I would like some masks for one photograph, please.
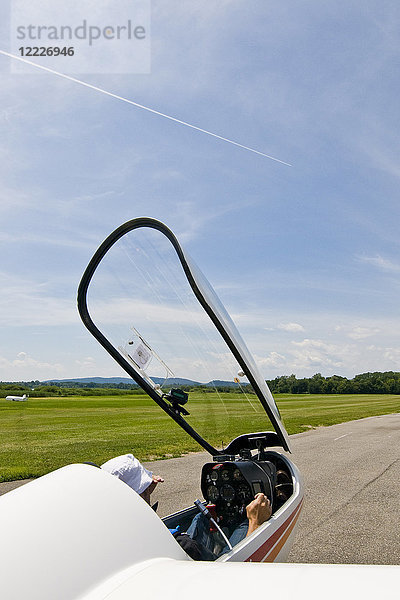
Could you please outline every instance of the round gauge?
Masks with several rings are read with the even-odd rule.
[[[212,471],[210,475],[211,480],[213,481],[217,481],[218,479],[218,472],[216,471]]]
[[[239,469],[235,469],[235,471],[233,473],[233,477],[235,480],[239,480],[243,478],[242,477],[241,473]]]
[[[207,489],[207,496],[209,501],[215,501],[218,499],[220,494],[218,489],[216,486],[210,485]]]
[[[222,480],[227,481],[229,481],[230,477],[230,472],[227,470],[223,470],[221,474]]]
[[[242,484],[238,487],[237,491],[238,497],[239,495],[240,500],[245,501],[249,495],[249,490],[247,485],[243,484]]]
[[[226,484],[221,487],[220,494],[223,499],[227,502],[232,502],[235,497],[235,491],[233,487],[230,485]]]

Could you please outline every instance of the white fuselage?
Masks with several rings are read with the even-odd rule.
[[[87,593],[102,582],[111,581],[113,587],[121,573],[135,565],[161,556],[185,561],[190,560],[160,519],[147,503],[127,485],[111,474],[90,465],[74,464],[62,468],[31,482],[0,497],[0,528],[2,541],[0,550],[1,594],[3,599],[56,600],[71,600]]]
[[[196,562],[190,559],[149,505],[123,482],[107,472],[88,465],[69,465],[0,497],[0,527],[1,535],[0,558],[1,597],[8,600],[129,600],[136,598],[142,600],[188,600],[203,600],[210,597],[236,600],[261,597],[291,599],[296,596],[301,600],[319,600],[322,595],[329,600],[361,598],[371,600],[382,597],[397,598],[400,567],[378,566],[261,564],[246,562]]]

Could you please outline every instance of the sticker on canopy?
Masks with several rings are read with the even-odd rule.
[[[120,346],[118,348],[119,351],[150,385],[162,396],[161,389],[168,379],[175,377],[173,372],[151,347],[149,344],[136,329],[132,327],[133,334],[126,343],[124,347]],[[146,370],[152,362],[154,373],[161,369],[160,378],[162,383],[156,383]]]
[[[148,350],[144,344],[140,342],[132,354],[129,354],[138,367],[142,369],[146,368],[151,361],[152,356],[151,351]],[[133,341],[127,343],[133,345]]]

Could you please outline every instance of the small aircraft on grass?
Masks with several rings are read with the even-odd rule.
[[[28,397],[25,393],[23,396],[14,396],[12,395],[6,396],[6,400],[13,401],[27,401]]]
[[[284,561],[288,555],[303,502],[303,488],[299,471],[283,451],[290,452],[290,443],[276,404],[251,355],[213,289],[167,227],[155,219],[143,218],[129,221],[112,233],[99,247],[85,271],[78,290],[78,308],[84,324],[105,349],[160,408],[172,419],[168,422],[177,434],[179,426],[211,455],[199,475],[204,501],[160,519],[147,503],[119,479],[88,464],[68,465],[0,497],[0,528],[1,532],[0,569],[2,594],[5,599],[64,600],[192,599],[226,597],[233,599],[265,595],[278,598],[336,598],[391,596],[399,573],[397,569],[308,565],[258,564]],[[206,507],[213,513],[216,530],[210,532],[215,543],[215,561],[194,562],[168,531],[178,527],[185,531],[195,515]],[[221,540],[244,518],[246,505],[259,492],[266,494],[272,505],[272,517],[224,554],[220,554]],[[187,390],[172,387],[167,381],[190,376],[204,385]],[[154,423],[154,435],[162,445],[162,430]],[[229,394],[219,384],[230,380]],[[141,400],[136,410],[147,410]],[[22,566],[20,558],[22,548],[26,559]]]

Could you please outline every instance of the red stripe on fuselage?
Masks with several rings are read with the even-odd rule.
[[[300,514],[299,510],[290,524],[276,544],[268,553],[264,558],[262,562],[274,562],[276,558],[279,554],[293,530],[296,524],[298,518]]]

